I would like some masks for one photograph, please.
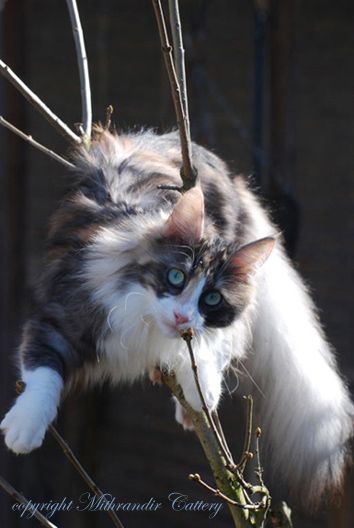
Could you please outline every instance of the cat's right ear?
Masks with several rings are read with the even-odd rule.
[[[166,223],[163,234],[165,237],[192,243],[198,243],[201,239],[203,235],[204,225],[204,200],[203,193],[200,187],[194,187],[184,194],[183,194],[175,206],[173,211]]]
[[[266,237],[250,243],[238,249],[231,259],[234,267],[234,274],[237,279],[242,282],[247,282],[248,278],[267,260],[274,248],[276,241],[276,239],[272,237]]]

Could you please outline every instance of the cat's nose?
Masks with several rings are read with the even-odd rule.
[[[180,324],[188,323],[189,322],[189,318],[182,314],[178,312],[174,312],[175,317],[175,321],[177,325],[182,325]]]

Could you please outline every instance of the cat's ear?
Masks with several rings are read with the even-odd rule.
[[[276,239],[271,237],[266,237],[247,244],[236,251],[232,258],[232,262],[234,267],[234,273],[238,280],[245,282],[269,257],[275,245]]]
[[[192,243],[198,243],[201,239],[203,235],[204,225],[204,200],[203,193],[200,187],[195,187],[184,193],[175,206],[173,211],[166,223],[164,231],[164,236],[168,238],[178,239]]]

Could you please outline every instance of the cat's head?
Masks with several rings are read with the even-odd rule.
[[[191,327],[198,332],[202,332],[209,328],[219,328],[229,326],[243,311],[250,302],[252,291],[252,277],[269,256],[274,246],[275,239],[270,237],[257,240],[241,247],[226,243],[211,230],[209,236],[207,223],[204,218],[204,204],[202,191],[197,186],[183,195],[177,203],[168,219],[164,223],[159,232],[150,243],[149,253],[151,258],[140,270],[140,283],[154,294],[150,297],[151,315],[163,335],[171,337],[179,336],[179,332]]]

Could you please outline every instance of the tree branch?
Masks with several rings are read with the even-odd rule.
[[[81,143],[81,139],[57,116],[48,108],[45,104],[22,80],[0,59],[0,73],[28,100],[48,121],[54,127],[72,144],[77,145]]]
[[[31,513],[41,524],[47,528],[57,528],[57,526],[50,522],[46,517],[36,510],[31,506],[29,501],[14,488],[3,478],[0,475],[0,487],[18,503],[22,504],[28,507],[27,511]]]
[[[188,132],[188,128],[182,102],[180,86],[177,77],[173,59],[172,50],[169,40],[164,16],[160,0],[152,0],[158,27],[162,51],[169,80],[174,106],[181,144],[182,160],[181,176],[184,184],[183,187],[185,191],[196,185],[197,173],[192,164],[191,155],[191,144]]]
[[[92,122],[92,113],[91,92],[87,58],[84,39],[83,32],[76,0],[67,0],[67,4],[69,12],[74,38],[78,65],[80,81],[82,108],[82,113],[83,127],[85,135],[84,142],[89,144],[91,138]]]
[[[96,496],[99,499],[104,498],[104,494],[88,474],[79,461],[69,446],[53,425],[49,425],[49,431],[52,436],[61,448],[64,454],[79,474]],[[119,528],[124,528],[123,524],[117,516],[113,509],[106,510],[114,525]]]
[[[84,481],[93,492],[97,498],[104,498],[104,494],[88,474],[79,461],[67,443],[52,424],[48,429],[53,438],[61,448],[64,454]],[[107,513],[111,519],[114,525],[119,528],[124,528],[123,524],[112,509],[108,509]],[[16,390],[17,394],[21,394],[25,389],[25,383],[19,379],[16,383]]]
[[[198,483],[206,489],[211,492],[216,496],[222,498],[226,502],[231,505],[236,506],[242,509],[255,510],[266,507],[262,503],[252,504],[243,504],[238,502],[231,499],[223,493],[218,489],[212,487],[202,480],[199,474],[190,474],[189,479],[194,481]]]
[[[214,434],[210,427],[205,414],[196,412],[188,403],[185,399],[181,388],[178,384],[174,375],[163,371],[162,374],[162,381],[169,387],[173,394],[185,409],[193,421],[194,428],[211,468],[216,482],[217,488],[228,497],[233,498],[240,504],[244,505],[247,503],[242,489],[235,477],[225,466],[225,462]],[[236,528],[249,528],[248,520],[250,512],[229,503],[228,504]]]
[[[198,412],[193,409],[186,400],[181,389],[172,373],[162,371],[161,380],[167,385],[191,418],[196,432],[215,478],[217,488],[212,488],[202,481],[199,475],[191,475],[190,477],[226,501],[236,528],[261,528],[263,524],[270,506],[270,495],[262,480],[260,485],[254,486],[246,482],[239,470],[239,466],[234,463],[218,418],[216,425],[204,399],[199,380],[197,367],[191,343],[193,334],[192,329],[181,332],[181,336],[186,342],[189,352],[196,385],[202,404],[203,412]],[[249,416],[244,448],[249,448],[250,440],[251,415]],[[260,492],[262,496],[260,502],[253,502],[249,496]],[[249,398],[248,413],[252,415],[252,406]],[[246,455],[245,464],[248,459]]]
[[[253,454],[250,451],[252,435],[253,421],[253,399],[251,395],[243,397],[247,400],[247,417],[245,435],[243,451],[241,459],[239,463],[238,462],[238,467],[241,473],[244,471],[247,461],[253,458]]]
[[[203,410],[205,413],[210,427],[214,435],[220,450],[223,455],[227,465],[232,469],[235,465],[226,443],[224,436],[220,434],[214,422],[213,418],[209,409],[207,405],[201,388],[198,375],[197,366],[194,355],[191,343],[193,333],[190,328],[188,331],[181,333],[181,336],[185,341],[187,345],[190,356],[191,362],[191,367],[193,371],[195,381],[198,392],[202,405]]]
[[[179,84],[183,109],[185,118],[186,130],[188,138],[189,154],[191,157],[191,147],[190,149],[191,142],[189,114],[185,66],[185,52],[183,42],[182,29],[179,10],[179,4],[178,0],[169,0],[169,12],[171,31],[172,35],[173,49],[175,67],[177,78]]]
[[[53,151],[47,148],[32,138],[32,136],[26,134],[17,128],[1,116],[0,117],[0,124],[30,144],[34,147],[60,163],[66,167],[72,169],[76,167],[71,163]]]

